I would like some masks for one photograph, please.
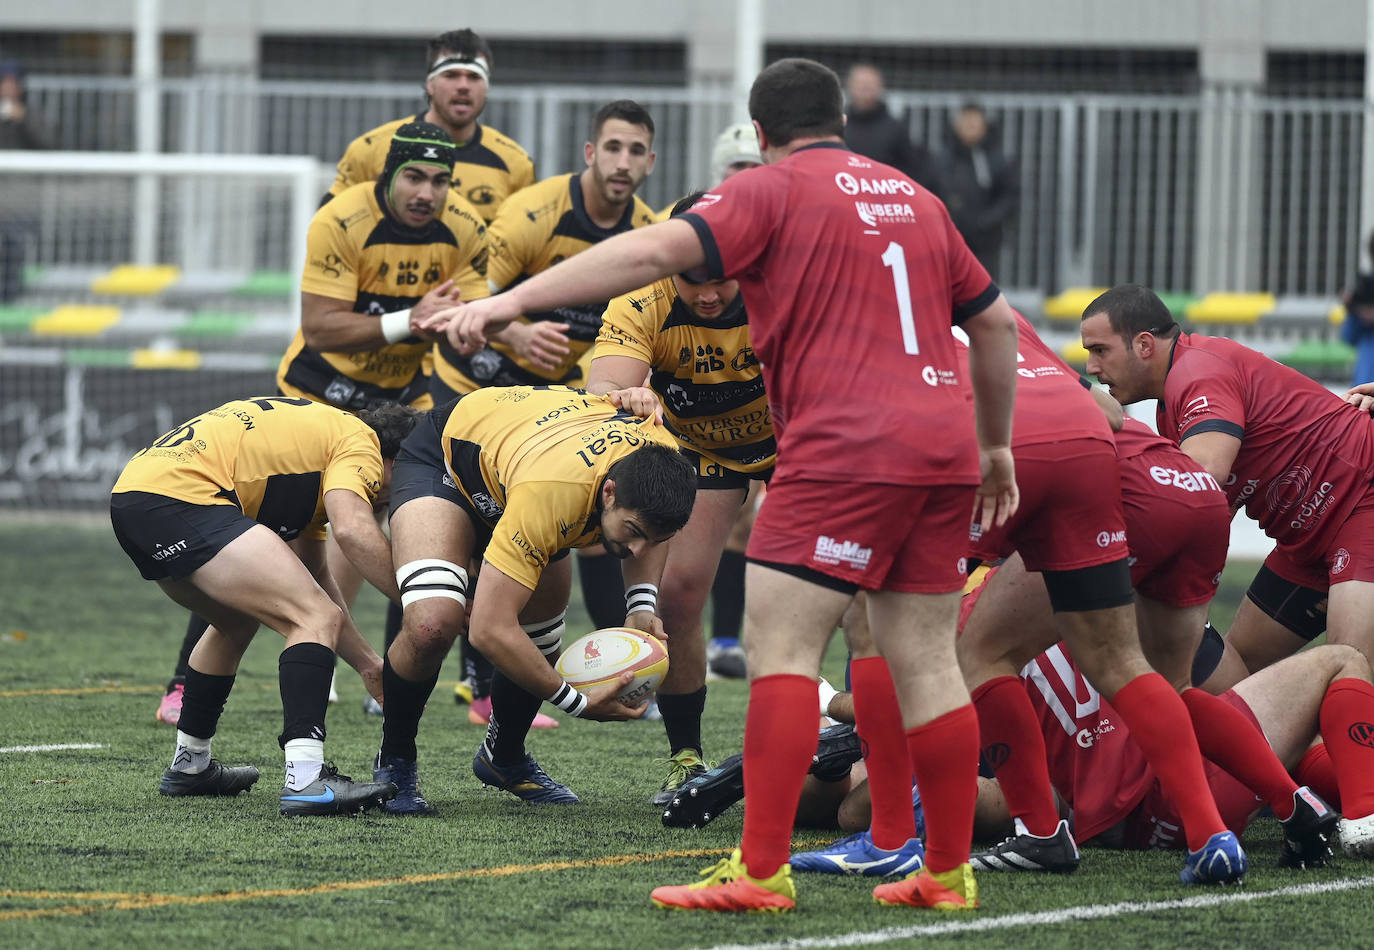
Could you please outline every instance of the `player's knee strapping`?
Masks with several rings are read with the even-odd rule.
[[[407,608],[419,601],[432,598],[442,598],[456,601],[466,609],[468,572],[454,563],[439,559],[418,559],[401,566],[396,572],[396,580],[401,593],[402,607]]]
[[[561,653],[562,640],[566,630],[565,618],[566,610],[551,619],[529,624],[522,624],[522,628],[529,636],[545,657],[552,661],[557,659]]]

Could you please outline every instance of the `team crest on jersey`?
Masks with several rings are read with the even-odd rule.
[[[692,361],[692,350],[688,347],[681,347],[679,354],[679,366],[685,366]]]
[[[475,205],[489,205],[494,203],[496,199],[495,192],[490,186],[484,184],[476,186],[468,190],[467,197],[470,202]]]
[[[1345,571],[1350,562],[1350,553],[1343,547],[1336,551],[1329,571],[1333,575],[1337,575]]]
[[[754,352],[751,347],[743,347],[735,356],[731,361],[731,366],[735,371],[740,372],[758,365],[758,360]]]
[[[469,363],[472,378],[479,382],[486,382],[491,380],[500,368],[501,362],[500,356],[494,351],[488,348],[484,348],[476,353],[470,358]]]
[[[489,520],[499,519],[505,509],[488,494],[484,492],[477,492],[473,494],[472,499],[482,517]]]

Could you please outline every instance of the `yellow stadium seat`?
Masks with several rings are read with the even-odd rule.
[[[1088,358],[1088,353],[1079,340],[1072,340],[1061,347],[1059,354],[1066,362],[1075,367],[1085,366]]]
[[[117,267],[95,279],[90,287],[93,293],[107,295],[148,296],[160,293],[180,278],[180,269],[172,265],[143,266],[126,264]]]
[[[34,334],[58,336],[96,336],[120,322],[122,312],[120,308],[113,306],[64,305],[36,318],[30,326]]]
[[[1277,298],[1271,293],[1236,293],[1214,292],[1206,295],[1186,308],[1184,314],[1187,320],[1194,323],[1256,324],[1261,316],[1273,310],[1277,304]]]
[[[1328,315],[1329,322],[1333,325],[1339,326],[1344,323],[1346,316],[1346,308],[1344,303],[1337,303],[1331,310]]]
[[[1097,297],[1109,288],[1101,288],[1069,288],[1046,300],[1044,304],[1044,313],[1047,318],[1079,321],[1085,308]]]
[[[133,350],[130,365],[136,369],[169,369],[192,370],[200,368],[202,360],[201,353],[195,350],[177,349],[151,349],[146,348]]]

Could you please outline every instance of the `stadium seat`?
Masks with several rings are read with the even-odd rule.
[[[97,336],[118,323],[122,315],[121,308],[114,306],[70,305],[60,306],[34,319],[31,325],[32,332],[39,335],[60,336]]]
[[[134,350],[130,355],[130,365],[135,369],[167,369],[192,370],[201,368],[202,358],[200,352],[194,350],[178,349],[143,348]]]
[[[1339,340],[1309,340],[1301,343],[1284,356],[1279,357],[1278,361],[1310,376],[1320,379],[1334,379],[1350,376],[1356,355],[1353,348]]]
[[[1272,293],[1244,293],[1214,292],[1206,295],[1186,307],[1184,315],[1189,322],[1196,324],[1255,324],[1264,315],[1274,310],[1278,300]]]
[[[1099,288],[1069,288],[1046,300],[1043,307],[1045,316],[1054,320],[1080,320],[1084,309],[1097,297],[1109,288],[1101,287]]]
[[[91,285],[91,291],[95,294],[129,296],[149,296],[160,293],[179,279],[180,269],[172,265],[158,265],[146,266],[127,264],[116,267],[96,278]]]
[[[297,276],[286,271],[256,271],[250,275],[246,281],[232,289],[231,293],[240,296],[265,296],[290,297],[297,287]]]
[[[1079,340],[1071,340],[1060,347],[1059,354],[1070,366],[1081,369],[1087,364],[1088,353]]]

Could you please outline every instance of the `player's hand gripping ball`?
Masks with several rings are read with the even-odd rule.
[[[556,670],[567,682],[582,692],[615,681],[625,672],[633,672],[634,678],[618,695],[619,701],[630,706],[637,706],[649,697],[660,685],[668,669],[668,657],[663,642],[640,631],[628,628],[615,627],[598,630],[579,638],[568,645],[557,662]]]

